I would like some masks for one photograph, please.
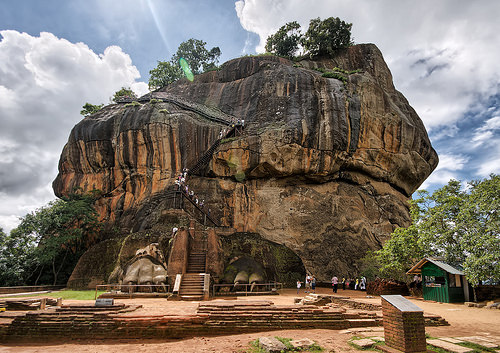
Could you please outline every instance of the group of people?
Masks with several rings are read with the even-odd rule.
[[[227,136],[227,135],[235,126],[239,126],[244,127],[244,120],[236,119],[232,119],[232,123],[230,126],[223,129],[219,132],[219,134],[218,138],[221,139]]]
[[[313,276],[309,274],[307,274],[305,280],[305,293],[311,293],[309,292],[315,293],[316,287],[316,278]],[[300,290],[301,287],[303,282],[302,283],[299,279],[297,282],[297,294],[299,294]]]
[[[192,200],[199,208],[204,209],[205,205],[205,203],[204,199],[199,199],[192,189],[190,190],[188,185],[186,182],[189,170],[186,168],[184,168],[182,173],[176,178],[175,182],[176,186],[177,184],[178,190],[182,192]],[[207,209],[207,212],[209,216],[210,214],[210,209]]]
[[[366,277],[347,278],[343,277],[341,281],[334,275],[331,280],[333,292],[337,293],[340,284],[342,286],[342,290],[350,289],[353,290],[366,290],[366,284],[367,282]],[[307,274],[304,282],[297,280],[297,294],[299,294],[303,283],[305,284],[305,294],[310,292],[315,293],[316,287],[316,278],[309,274]]]
[[[343,277],[341,283],[343,291],[347,288],[353,290],[366,290],[366,277],[363,276],[360,278],[357,277],[353,279]],[[332,284],[332,288],[334,293],[337,293],[339,282],[338,278],[334,275],[331,280]]]

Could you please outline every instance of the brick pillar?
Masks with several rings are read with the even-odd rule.
[[[382,302],[384,336],[386,345],[406,353],[423,353],[427,351],[426,346],[425,328],[424,323],[423,310],[400,295],[382,295]]]

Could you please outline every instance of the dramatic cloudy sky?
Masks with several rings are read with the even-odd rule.
[[[385,0],[124,0],[117,1],[107,0],[28,0],[16,1],[0,0],[0,227],[9,230],[16,226],[19,217],[55,199],[50,185],[56,175],[59,155],[72,127],[82,118],[79,113],[84,102],[107,103],[114,92],[123,86],[130,86],[139,94],[147,93],[148,71],[156,66],[157,60],[168,60],[181,42],[190,38],[202,39],[208,43],[206,47],[220,46],[223,61],[246,54],[262,52],[266,37],[288,21],[298,21],[305,30],[311,18],[339,17],[353,24],[353,35],[356,43],[375,43],[381,50],[392,72],[396,87],[404,94],[423,120],[432,142],[440,157],[440,165],[423,186],[433,190],[451,179],[468,180],[482,178],[500,171],[500,23],[500,1],[428,0],[413,1]]]

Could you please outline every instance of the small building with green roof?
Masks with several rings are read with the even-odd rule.
[[[470,295],[470,288],[464,273],[461,269],[446,263],[439,259],[435,258],[423,258],[406,273],[410,275],[421,275],[423,296],[424,300],[429,300],[446,303],[456,303],[469,301]]]

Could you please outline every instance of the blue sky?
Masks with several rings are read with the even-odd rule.
[[[161,0],[68,0],[20,0],[16,1],[0,0],[0,227],[10,231],[18,222],[18,218],[55,198],[50,185],[56,175],[59,156],[72,128],[82,118],[79,113],[84,102],[107,103],[114,92],[123,86],[129,86],[139,93],[146,93],[149,70],[155,67],[158,60],[168,60],[181,42],[191,38],[203,39],[208,47],[219,46],[222,52],[221,62],[246,54],[262,52],[266,37],[287,22],[297,20],[305,31],[311,18],[335,16],[352,23],[355,43],[375,43],[381,50],[392,72],[396,88],[404,94],[424,122],[432,142],[440,157],[440,165],[422,186],[431,190],[443,185],[451,178],[467,181],[500,172],[500,71],[498,64],[500,53],[500,21],[496,18],[500,11],[500,2],[493,0],[475,2],[460,0],[422,1],[362,0]]]

